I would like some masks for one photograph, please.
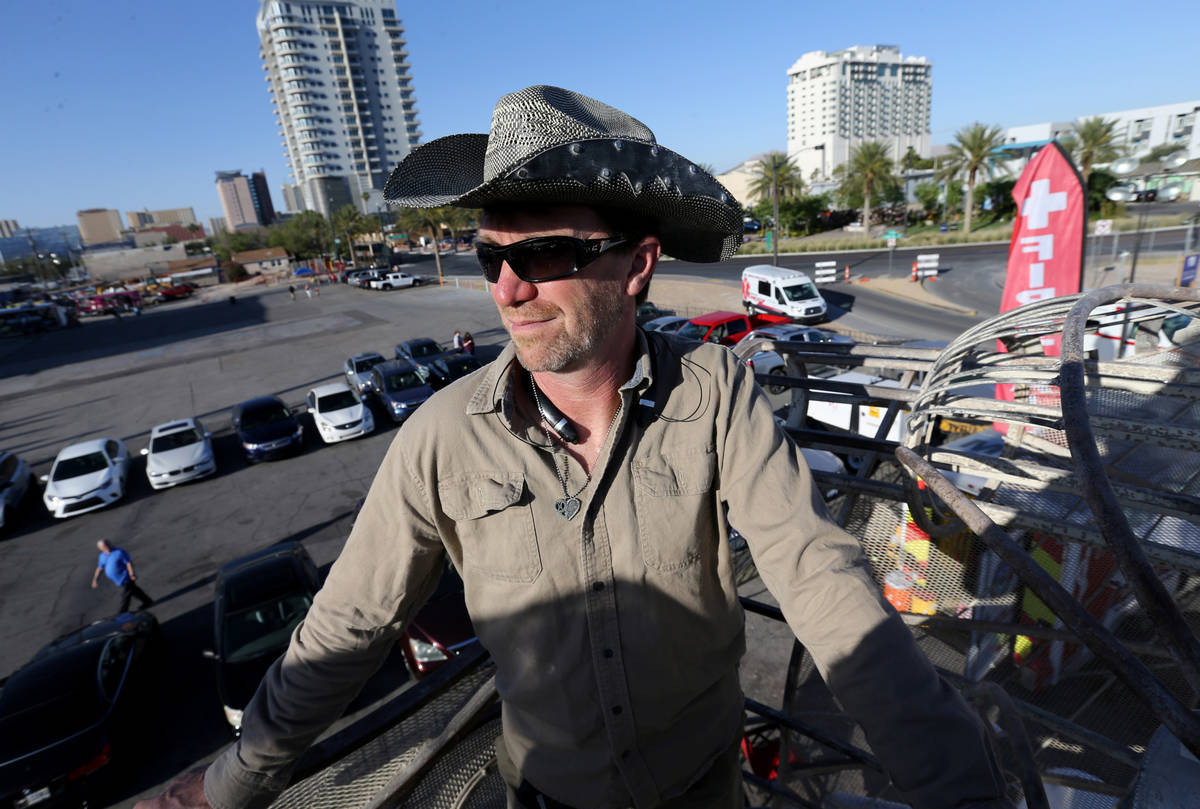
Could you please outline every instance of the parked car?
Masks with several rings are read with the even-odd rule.
[[[432,361],[459,352],[453,348],[449,350],[431,338],[415,338],[398,343],[395,347],[395,358],[400,359],[405,359],[415,365],[428,366]]]
[[[774,325],[786,324],[792,322],[786,317],[766,314],[749,316],[727,311],[716,311],[692,318],[678,330],[677,334],[685,339],[701,342],[712,342],[727,346],[733,346],[752,330]]]
[[[0,450],[0,528],[3,528],[28,492],[32,481],[32,472],[28,463],[11,452]]]
[[[226,563],[218,571],[215,582],[214,617],[214,649],[205,651],[205,656],[217,662],[217,690],[226,720],[235,732],[240,733],[243,711],[269,667],[287,647],[293,630],[306,615],[321,582],[316,566],[303,546],[296,542],[284,542]]]
[[[160,287],[157,291],[156,295],[158,301],[163,302],[171,300],[176,300],[188,298],[195,292],[196,286],[193,284],[185,282],[164,287]]]
[[[376,352],[367,352],[355,355],[347,359],[344,364],[344,371],[348,384],[357,389],[360,393],[365,392],[371,368],[386,360],[383,356]]]
[[[42,482],[46,484],[43,494],[43,503],[54,518],[65,518],[104,507],[122,498],[125,492],[131,461],[126,445],[116,438],[102,438],[79,443],[66,447],[59,452],[49,473],[42,476]]]
[[[307,394],[306,403],[319,435],[325,443],[334,443],[372,433],[375,427],[372,412],[364,404],[358,389],[341,380],[314,388]]]
[[[377,269],[370,269],[366,270],[361,270],[348,273],[348,283],[361,288],[368,288],[371,281],[381,276],[384,271]]]
[[[370,280],[369,285],[371,289],[380,290],[390,290],[394,288],[413,287],[418,286],[422,283],[420,279],[400,271],[386,273]]]
[[[433,374],[430,379],[431,385],[435,390],[439,390],[452,382],[469,374],[478,369],[483,367],[484,363],[474,356],[467,354],[453,354],[432,361],[431,366]]]
[[[99,791],[107,782],[116,781],[114,770],[138,771],[139,747],[154,728],[164,657],[161,630],[152,613],[121,614],[63,635],[38,651],[32,659],[9,677],[0,694],[0,807],[82,806],[91,801],[107,806],[109,801],[98,801]]]
[[[248,462],[273,459],[303,449],[303,427],[289,408],[276,396],[265,396],[243,402],[233,408],[232,423]]]
[[[151,430],[149,446],[142,449],[141,454],[146,457],[146,472],[149,483],[155,490],[171,487],[181,483],[205,477],[215,472],[216,466],[210,434],[197,419],[189,418],[159,425]]]
[[[434,391],[430,383],[432,374],[428,369],[405,360],[391,360],[375,366],[370,373],[370,388],[378,400],[381,406],[391,417],[394,422],[402,422],[408,418],[417,407],[432,395]]]
[[[832,343],[853,344],[854,340],[847,336],[807,326],[783,324],[756,329],[741,339],[746,340],[760,337],[773,340],[812,343]],[[747,358],[746,365],[757,374],[766,374],[783,376],[787,374],[785,359],[775,351],[760,351]],[[784,392],[787,388],[783,385],[769,385],[765,388],[771,393],[776,394]]]
[[[643,325],[655,319],[676,314],[674,310],[660,308],[648,300],[637,305],[635,318],[637,325]]]
[[[460,650],[476,640],[476,634],[466,608],[462,581],[454,567],[447,561],[436,590],[420,611],[410,622],[400,640],[401,649],[409,672],[414,679],[422,679],[447,662]]]
[[[680,330],[683,326],[689,322],[688,318],[673,315],[669,315],[656,318],[643,324],[644,331],[657,331],[665,333],[674,333]]]

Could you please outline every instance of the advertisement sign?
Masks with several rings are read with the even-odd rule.
[[[1040,150],[1027,166],[1011,193],[1020,213],[1015,221],[1009,252],[1006,281],[1000,311],[1005,312],[1022,305],[1080,291],[1081,284],[1086,211],[1084,188],[1078,172],[1070,159],[1055,140]],[[1047,355],[1058,355],[1057,345],[1052,352],[1047,350]]]

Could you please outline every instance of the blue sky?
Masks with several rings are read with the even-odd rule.
[[[494,102],[503,93],[536,83],[565,85],[622,108],[649,124],[663,144],[721,171],[759,152],[785,148],[786,70],[803,52],[884,43],[900,45],[905,55],[926,56],[933,64],[932,141],[948,142],[956,129],[975,120],[1011,126],[1200,98],[1194,37],[1200,25],[1200,3],[1170,0],[1140,4],[1046,0],[1038,3],[920,2],[688,2],[609,0],[602,2],[425,2],[397,6],[406,28],[424,140],[459,132],[486,131]],[[130,210],[192,206],[202,222],[221,213],[213,181],[216,169],[265,170],[277,207],[287,170],[258,56],[254,0],[43,0],[6,4],[1,59],[0,216],[34,227],[75,223],[75,211],[95,206]]]

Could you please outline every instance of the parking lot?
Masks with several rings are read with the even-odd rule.
[[[313,385],[340,378],[345,357],[371,349],[390,357],[398,341],[425,335],[448,343],[455,329],[472,332],[483,360],[493,359],[507,339],[487,293],[449,286],[375,292],[340,286],[324,286],[320,297],[291,299],[285,285],[240,292],[235,304],[223,296],[162,305],[138,317],[86,321],[84,326],[0,344],[0,446],[14,451],[44,475],[61,447],[96,436],[123,439],[134,457],[127,496],[114,506],[56,522],[46,513],[37,486],[0,535],[0,678],[5,678],[54,637],[116,612],[120,591],[102,578],[98,590],[88,587],[96,562],[95,540],[103,538],[126,549],[134,559],[139,583],[151,596],[169,648],[167,691],[161,724],[167,738],[148,747],[135,772],[99,804],[127,807],[184,769],[211,760],[231,739],[216,693],[214,665],[200,654],[213,645],[213,577],[220,564],[284,540],[301,540],[319,566],[327,566],[338,554],[396,427],[377,407],[374,435],[325,446],[307,423],[305,452],[295,457],[254,465],[245,462],[230,425],[230,408],[244,399],[273,393],[297,407]],[[213,434],[218,471],[209,478],[156,492],[148,485],[141,450],[153,425],[194,414]],[[748,614],[750,648],[741,670],[747,694],[771,703],[779,699],[790,642],[785,626]],[[408,683],[402,658],[398,651],[350,709],[361,714]],[[743,591],[769,600],[756,579]]]
[[[492,302],[484,292],[431,287],[381,293],[327,285],[319,297],[290,299],[286,285],[212,300],[165,304],[138,317],[92,320],[81,327],[3,344],[0,362],[0,444],[33,464],[35,475],[47,473],[57,451],[70,443],[101,436],[123,439],[134,459],[127,496],[114,506],[56,522],[48,516],[35,489],[0,536],[0,677],[6,677],[55,636],[116,612],[120,591],[102,578],[98,590],[88,587],[96,564],[96,540],[104,538],[132,554],[140,583],[157,602],[151,609],[162,625],[172,654],[167,726],[173,738],[140,768],[137,781],[114,797],[121,804],[188,765],[211,757],[230,740],[215,692],[212,664],[199,654],[212,644],[212,581],[221,563],[286,539],[301,540],[319,566],[334,560],[396,427],[380,412],[372,436],[325,446],[308,423],[305,451],[299,456],[257,465],[246,464],[230,427],[230,408],[241,400],[273,393],[298,406],[312,385],[341,377],[342,362],[351,354],[373,349],[388,357],[401,339],[427,335],[448,342],[455,328],[474,333],[485,361],[498,352],[504,336]],[[213,432],[218,471],[207,479],[156,492],[147,483],[141,450],[153,425],[194,414]],[[381,697],[406,679],[399,654],[359,704]]]

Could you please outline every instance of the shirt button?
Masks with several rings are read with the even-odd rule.
[[[592,588],[593,590],[598,592],[604,590],[605,586],[604,582],[598,581],[593,583]]]
[[[612,658],[614,655],[614,651],[611,649],[603,649],[603,656],[606,658]]]
[[[611,710],[614,715],[620,715],[622,712],[622,706],[618,705],[617,706],[613,706]]]

